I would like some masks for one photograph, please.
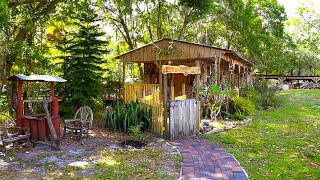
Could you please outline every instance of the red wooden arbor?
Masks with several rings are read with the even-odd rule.
[[[50,83],[50,99],[47,101],[51,102],[51,118],[54,129],[56,134],[59,139],[60,135],[60,124],[59,107],[58,98],[54,96],[54,83],[62,82],[66,82],[66,80],[55,76],[45,75],[34,75],[28,76],[21,74],[17,74],[8,78],[9,81],[13,81],[17,82],[17,88],[13,90],[13,99],[12,103],[16,110],[16,121],[17,127],[29,127],[31,132],[31,140],[36,141],[34,142],[40,141],[44,141],[48,140],[50,133],[50,129],[47,122],[45,118],[45,114],[26,115],[24,111],[24,103],[30,103],[28,102],[37,103],[41,103],[43,100],[23,100],[22,95],[23,97],[23,82],[45,82]]]

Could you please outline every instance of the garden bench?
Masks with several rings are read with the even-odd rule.
[[[7,153],[7,146],[11,144],[13,148],[15,148],[23,146],[31,146],[30,139],[30,129],[26,127],[16,127],[15,121],[12,118],[5,114],[0,114],[0,146],[1,150],[5,153]]]
[[[80,143],[82,144],[82,139],[84,135],[89,136],[89,131],[91,128],[92,127],[93,115],[91,108],[87,106],[82,106],[84,107],[80,107],[76,112],[73,118],[74,119],[65,119],[64,122],[64,133],[63,138],[65,138],[67,134],[76,135],[78,135]]]

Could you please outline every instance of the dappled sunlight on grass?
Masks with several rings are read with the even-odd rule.
[[[251,179],[318,179],[320,176],[320,127],[319,123],[320,117],[320,109],[313,108],[312,105],[319,104],[320,94],[320,90],[294,90],[292,91],[281,91],[277,96],[283,100],[281,106],[277,109],[258,111],[256,114],[256,118],[246,126],[238,127],[222,133],[205,136],[208,139],[224,147],[237,158],[247,171]]]
[[[97,165],[104,166],[110,166],[119,165],[119,162],[118,162],[111,157],[107,156],[105,157],[104,157],[98,161]]]

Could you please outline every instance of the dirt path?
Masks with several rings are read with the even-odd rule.
[[[149,152],[155,152],[156,155],[170,158],[161,159],[161,164],[154,168],[155,170],[171,177],[179,177],[180,167],[174,167],[181,162],[177,162],[178,152],[171,146],[164,141],[157,139],[149,142],[146,146],[141,149],[136,149],[129,146],[122,146],[120,141],[113,141],[108,138],[98,137],[91,137],[84,140],[84,146],[82,146],[78,143],[64,143],[61,147],[61,151],[55,151],[44,145],[38,145],[34,148],[11,154],[11,158],[0,154],[0,179],[56,179],[69,177],[74,178],[80,177],[89,179],[96,176],[98,174],[103,174],[103,168],[99,167],[104,165],[106,156],[103,152],[108,153],[114,153],[121,151],[128,153],[133,160],[132,164],[141,164],[139,157],[144,153]],[[154,164],[152,158],[151,160],[146,157],[145,161]],[[137,157],[131,157],[133,151]],[[156,160],[158,157],[154,157]]]

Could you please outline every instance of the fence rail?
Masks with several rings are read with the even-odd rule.
[[[124,98],[125,102],[132,101],[134,101],[142,99],[146,97],[147,96],[153,95],[157,90],[158,88],[159,90],[159,85],[157,84],[148,84],[135,83],[131,84],[126,84],[124,85],[125,91]]]

